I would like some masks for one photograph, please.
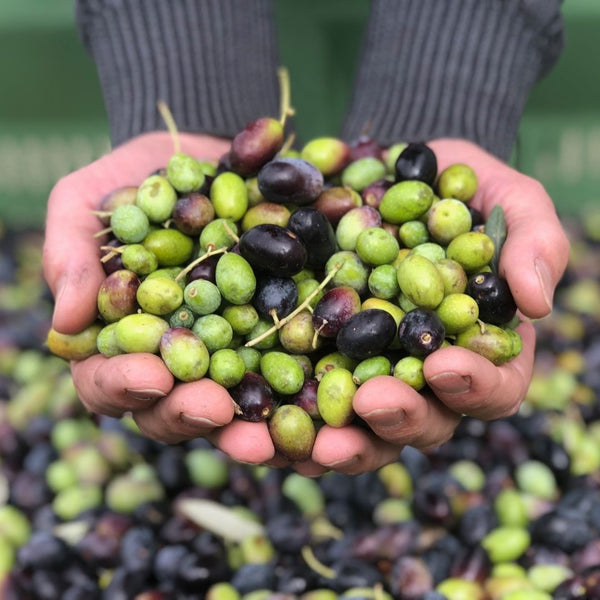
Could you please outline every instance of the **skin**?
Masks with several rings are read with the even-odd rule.
[[[530,319],[541,318],[550,312],[554,290],[565,269],[570,248],[550,198],[538,182],[521,174],[469,141],[443,138],[430,143],[438,158],[439,171],[455,161],[469,164],[478,175],[479,189],[471,204],[487,215],[495,203],[505,210],[508,233],[500,264],[500,273],[507,278],[523,320],[517,329],[523,339],[523,350],[517,358],[497,368],[485,358],[462,348],[448,347],[426,358],[424,372],[432,393],[421,394],[393,377],[376,377],[359,388],[354,399],[354,409],[371,430],[353,425],[341,428],[324,427],[319,430],[311,460],[292,465],[300,473],[314,477],[330,469],[353,475],[378,468],[397,459],[405,444],[427,451],[450,439],[463,414],[490,421],[516,413],[528,389],[534,361],[535,333]],[[226,390],[208,379],[189,383],[176,383],[158,356],[147,354],[129,354],[108,359],[100,355],[71,364],[73,379],[81,400],[90,412],[118,417],[129,411],[143,432],[150,437],[170,444],[202,436],[238,461],[275,466],[287,465],[275,452],[265,423],[249,423],[234,418],[233,406]],[[165,165],[174,148],[168,133],[156,132],[137,137],[97,161],[59,180],[49,198],[43,259],[44,275],[56,300],[52,326],[61,333],[76,333],[94,321],[97,315],[96,295],[104,276],[99,260],[101,240],[93,236],[102,227],[93,212],[101,198],[119,186],[136,185],[157,168]],[[216,159],[229,150],[230,141],[198,135],[181,134],[181,150],[204,159]]]

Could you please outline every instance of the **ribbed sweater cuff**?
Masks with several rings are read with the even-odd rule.
[[[465,138],[475,142],[501,158],[508,159],[516,139],[519,123],[532,86],[548,71],[562,49],[563,29],[558,0],[532,0],[526,3],[515,0],[373,0],[351,104],[343,126],[342,136],[350,141],[366,131],[383,145],[402,140],[424,140],[448,136]]]
[[[168,104],[180,131],[198,132],[221,137],[231,137],[252,120],[261,116],[278,116],[279,98],[276,39],[271,0],[84,0],[78,0],[76,7],[76,21],[83,41],[95,60],[103,93],[113,146],[142,133],[166,128],[157,108],[157,101],[162,100]]]

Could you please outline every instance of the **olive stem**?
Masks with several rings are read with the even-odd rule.
[[[296,137],[295,133],[291,133],[287,138],[281,148],[279,152],[279,154],[285,154],[292,146],[296,138]]]
[[[334,277],[342,266],[344,263],[337,263],[332,269],[330,273],[325,277],[318,287],[313,290],[301,304],[297,308],[284,318],[279,320],[276,324],[255,338],[248,341],[245,345],[247,348],[253,346],[263,340],[282,327],[303,310],[305,309],[310,302]]]
[[[113,213],[113,211],[109,211],[91,210],[92,214],[99,217],[99,218],[103,218],[110,217]]]
[[[171,136],[173,143],[175,153],[179,153],[181,150],[179,135],[175,120],[169,108],[165,102],[160,99],[157,103],[158,109],[164,121]]]
[[[271,309],[269,312],[269,313],[273,320],[275,325],[279,327],[280,320],[278,317],[276,309]]]
[[[218,254],[226,253],[229,249],[225,246],[217,249],[210,249],[201,256],[196,259],[179,272],[175,278],[175,281],[179,281],[186,275],[196,266],[211,256]]]
[[[313,349],[317,349],[317,342],[319,334],[328,322],[326,319],[323,319],[323,322],[319,328],[315,330],[311,344]]]
[[[107,234],[112,232],[112,227],[108,227],[97,232],[93,235],[94,238],[98,238],[103,236]]]
[[[280,67],[278,70],[278,76],[280,87],[280,124],[285,125],[287,117],[293,115],[295,111],[291,106],[291,98],[290,79],[288,70],[284,67]]]
[[[325,565],[317,559],[311,547],[304,545],[301,550],[301,555],[309,567],[314,571],[327,579],[334,579],[337,575],[335,570]]]
[[[225,230],[236,243],[240,242],[239,241],[239,238],[236,233],[232,230],[226,219],[222,223]]]
[[[118,253],[123,253],[124,249],[127,245],[125,245],[117,247],[112,246],[108,246],[102,245],[104,246],[100,246],[100,250],[104,250],[109,252]]]
[[[123,249],[127,246],[126,245],[118,247],[106,246],[101,246],[99,250],[107,251],[107,254],[100,259],[100,262],[105,263],[107,262],[117,255],[123,253]]]

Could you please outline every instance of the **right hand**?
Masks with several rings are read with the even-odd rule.
[[[252,463],[262,463],[271,460],[275,453],[266,425],[235,420],[231,398],[225,389],[208,379],[183,384],[176,383],[160,357],[150,354],[128,354],[107,358],[98,353],[85,360],[71,362],[73,381],[81,401],[90,412],[115,417],[130,412],[143,433],[154,439],[171,444],[198,437],[207,437],[235,459]],[[173,144],[168,132],[153,132],[134,138],[91,164],[61,179],[52,190],[48,204],[43,259],[44,276],[55,299],[52,327],[60,333],[75,334],[97,320],[97,294],[105,275],[100,260],[100,246],[104,242],[93,235],[103,227],[93,211],[98,209],[101,198],[117,188],[129,185],[138,185],[155,170],[165,166],[173,152]],[[216,160],[230,149],[230,140],[180,133],[181,150],[202,159]]]

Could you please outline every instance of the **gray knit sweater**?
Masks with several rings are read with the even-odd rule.
[[[502,158],[507,159],[515,142],[521,116],[531,89],[554,65],[563,47],[564,29],[559,0],[372,0],[351,101],[340,135],[350,141],[358,136],[369,121],[369,134],[383,145],[399,140],[425,140],[442,136],[455,136],[472,140]],[[155,106],[160,98],[168,103],[181,130],[231,137],[252,119],[265,115],[278,116],[278,99],[276,27],[271,0],[76,0],[76,20],[82,39],[96,62],[114,146],[138,134],[165,128]]]

